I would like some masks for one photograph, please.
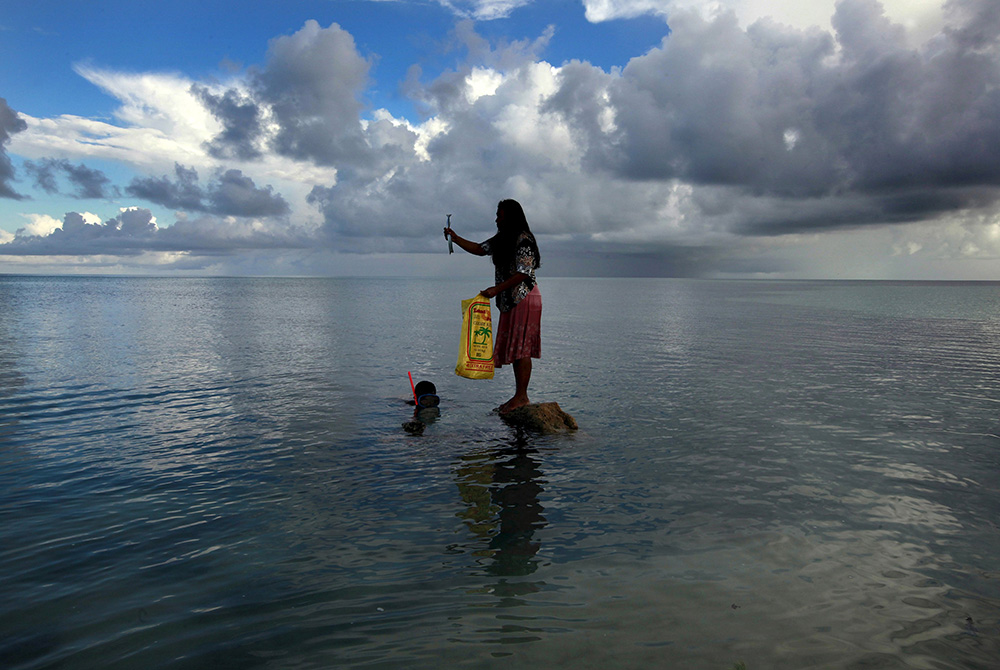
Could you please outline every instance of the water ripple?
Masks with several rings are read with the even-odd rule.
[[[532,378],[534,398],[559,401],[583,426],[577,435],[542,437],[514,432],[489,411],[512,387],[508,370],[489,383],[454,378],[454,306],[466,290],[450,282],[267,280],[1,280],[0,332],[9,344],[0,352],[0,655],[3,667],[284,668],[369,667],[623,667],[748,668],[990,667],[1000,655],[1000,530],[996,523],[998,363],[995,287],[927,287],[755,282],[546,281],[545,353]],[[436,381],[445,404],[420,437],[406,435],[408,372]],[[382,305],[391,307],[408,329],[386,333]],[[86,317],[72,317],[65,304],[83,305]]]

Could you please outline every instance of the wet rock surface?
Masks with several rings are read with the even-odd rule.
[[[554,402],[534,403],[507,412],[501,415],[504,421],[512,425],[545,433],[555,433],[565,431],[578,430],[578,424],[573,417],[561,409],[558,403]]]

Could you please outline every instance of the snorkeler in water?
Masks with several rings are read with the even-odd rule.
[[[432,382],[424,380],[417,383],[414,388],[414,403],[419,409],[430,408],[435,408],[439,406],[440,400],[435,386]]]
[[[403,423],[403,429],[412,434],[422,434],[426,424],[440,416],[440,400],[435,386],[432,382],[424,380],[417,383],[413,388],[413,400],[407,400],[408,404],[414,405],[414,412],[413,419]]]

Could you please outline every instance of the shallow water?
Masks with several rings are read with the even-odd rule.
[[[487,383],[454,377],[461,302],[479,289],[477,280],[150,279],[0,277],[0,666],[7,668],[417,668],[428,667],[731,668],[739,660],[749,668],[996,668],[1000,657],[1000,426],[1000,284],[947,284],[543,279],[543,357],[534,367],[532,398],[559,401],[582,425],[577,435],[518,435],[489,411],[513,392],[509,368]],[[435,382],[444,403],[421,437],[405,434],[409,372]]]

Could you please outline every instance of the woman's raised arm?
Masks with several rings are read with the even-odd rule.
[[[444,229],[444,234],[447,240],[448,236],[450,236],[453,242],[457,244],[464,250],[469,253],[479,256],[485,256],[487,253],[480,244],[463,238],[455,233],[449,226]]]

